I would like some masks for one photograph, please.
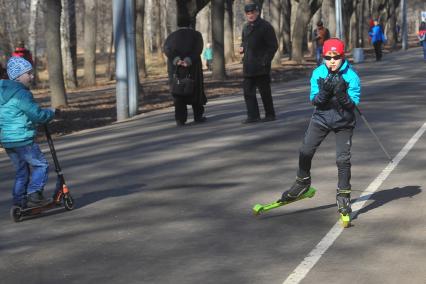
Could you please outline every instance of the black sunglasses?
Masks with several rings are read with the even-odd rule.
[[[335,56],[324,56],[323,58],[328,61],[332,59],[336,60],[340,60],[342,57],[341,55],[337,55]]]

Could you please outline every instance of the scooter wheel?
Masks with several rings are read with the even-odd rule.
[[[74,201],[71,195],[70,194],[66,194],[68,195],[65,195],[63,200],[65,209],[69,211],[74,209]]]
[[[22,216],[23,218],[22,212],[22,208],[18,206],[13,206],[10,210],[10,215],[12,219],[14,222],[18,222],[22,221]]]

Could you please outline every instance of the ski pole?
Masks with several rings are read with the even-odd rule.
[[[358,112],[361,118],[369,130],[372,134],[383,151],[387,157],[390,161],[390,162],[394,162],[393,161],[391,157],[387,151],[374,131],[365,117],[361,112],[359,108],[356,105],[355,108],[357,112]]]

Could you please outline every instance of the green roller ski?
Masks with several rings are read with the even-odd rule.
[[[308,191],[295,200],[282,202],[273,202],[269,204],[258,204],[254,205],[253,210],[254,215],[259,215],[264,212],[292,203],[306,198],[312,198],[315,194],[316,190],[312,187],[310,187]]]

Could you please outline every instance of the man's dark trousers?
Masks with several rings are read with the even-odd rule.
[[[247,108],[247,115],[249,119],[259,119],[260,117],[258,104],[256,96],[256,88],[259,90],[265,111],[265,117],[275,117],[275,113],[271,91],[270,82],[270,75],[260,75],[262,76],[245,77],[243,83],[244,93],[244,97]]]

